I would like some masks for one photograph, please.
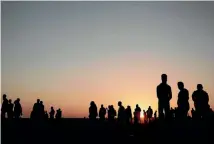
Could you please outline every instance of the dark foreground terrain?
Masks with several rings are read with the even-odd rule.
[[[95,143],[99,144],[108,143],[108,144],[115,143],[119,144],[122,143],[181,143],[197,143],[199,142],[204,144],[209,143],[214,143],[214,136],[213,134],[214,130],[213,125],[214,121],[212,120],[201,122],[194,122],[190,120],[184,124],[174,122],[166,123],[161,122],[157,121],[150,124],[146,124],[126,126],[120,126],[115,124],[111,125],[106,122],[102,123],[99,122],[92,124],[86,119],[63,119],[59,121],[52,121],[40,122],[40,123],[31,121],[30,119],[22,119],[18,121],[1,121],[1,134],[1,138],[2,144],[65,144],[70,143],[79,144],[77,143],[86,144]]]

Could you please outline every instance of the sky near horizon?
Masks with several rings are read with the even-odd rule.
[[[117,110],[117,101],[122,101],[125,107],[129,104],[134,111],[135,104],[139,104],[142,109],[147,109],[150,104],[155,111],[157,107],[156,87],[161,81],[160,75],[165,72],[168,76],[168,84],[172,87],[173,97],[171,101],[172,107],[176,106],[178,90],[177,85],[177,81],[183,81],[190,94],[190,104],[193,105],[191,96],[198,83],[202,83],[210,98],[210,105],[214,108],[214,11],[214,2],[2,2],[1,7],[1,64],[2,68],[1,89],[1,94],[6,93],[8,97],[14,100],[19,97],[24,111],[24,117],[28,117],[37,98],[39,98],[45,103],[45,109],[49,111],[51,106],[62,109],[63,113],[63,117],[87,117],[90,100],[94,100],[99,108],[102,103],[107,108],[107,105],[113,104]]]

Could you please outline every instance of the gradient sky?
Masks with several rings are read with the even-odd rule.
[[[142,109],[147,109],[150,104],[156,111],[157,107],[156,86],[161,82],[160,75],[165,72],[168,76],[168,83],[172,86],[173,98],[171,101],[171,106],[176,106],[177,96],[178,91],[177,86],[177,81],[183,81],[190,94],[190,103],[192,107],[192,101],[191,96],[198,83],[202,83],[205,90],[209,93],[210,99],[210,105],[214,108],[214,11],[214,2],[2,2],[1,31],[1,41],[2,83],[1,94],[5,93],[13,100],[19,97],[24,110],[24,116],[28,117],[33,105],[38,97],[43,101],[48,112],[52,105],[56,108],[60,107],[63,111],[63,117],[81,117],[88,116],[88,108],[91,100],[96,101],[98,108],[102,103],[106,106],[110,104],[114,104],[117,110],[117,103],[120,99],[126,107],[129,103],[134,110],[134,106],[138,103]]]

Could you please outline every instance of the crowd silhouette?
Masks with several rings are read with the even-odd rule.
[[[161,78],[162,82],[158,85],[156,90],[157,94],[158,104],[158,111],[154,112],[150,105],[147,110],[143,110],[144,123],[149,123],[156,119],[163,120],[168,120],[175,119],[182,121],[189,118],[188,112],[190,108],[189,101],[189,91],[184,87],[184,83],[180,81],[177,84],[179,91],[177,98],[177,107],[173,109],[172,107],[170,110],[170,101],[172,98],[172,91],[170,85],[167,84],[167,75],[162,73]],[[107,117],[108,122],[115,122],[117,117],[117,122],[120,124],[128,124],[132,123],[136,124],[141,123],[141,108],[137,103],[135,109],[133,113],[132,112],[131,106],[124,107],[121,101],[118,102],[118,106],[119,108],[117,113],[113,105],[109,105],[106,109],[102,103],[98,113],[98,109],[96,103],[93,101],[91,101],[89,109],[89,119],[92,121],[96,121],[97,117],[99,117],[100,121],[105,121]],[[192,99],[194,103],[194,107],[191,111],[192,119],[198,119],[196,120],[204,119],[208,118],[213,115],[213,111],[210,107],[209,102],[209,97],[207,92],[203,90],[202,84],[197,84],[197,90],[194,91],[192,95]],[[1,110],[1,118],[4,119],[6,118],[6,114],[8,119],[20,119],[22,115],[22,107],[20,103],[20,99],[18,97],[13,103],[11,99],[8,100],[6,94],[3,94],[3,100]],[[62,112],[60,108],[56,112],[52,106],[49,113],[45,110],[44,102],[37,98],[37,102],[34,105],[31,113],[30,118],[34,120],[57,119],[62,119]],[[157,112],[159,113],[157,117]]]
[[[144,142],[147,140],[151,143],[155,142],[160,143],[172,142],[171,138],[181,143],[189,139],[191,143],[203,140],[203,142],[210,140],[211,136],[209,131],[213,130],[214,122],[214,113],[209,104],[209,96],[207,92],[203,90],[203,84],[197,84],[197,89],[192,94],[192,99],[195,107],[190,110],[189,99],[191,98],[188,91],[183,82],[178,82],[177,86],[179,90],[177,97],[177,107],[173,108],[169,105],[172,98],[172,91],[170,86],[167,82],[167,75],[162,73],[161,78],[162,82],[158,85],[156,90],[157,94],[158,106],[158,110],[153,110],[151,106],[146,109],[142,109],[138,103],[133,110],[130,105],[124,106],[123,101],[118,101],[118,110],[115,109],[114,105],[108,105],[107,107],[102,104],[99,109],[95,101],[91,101],[88,111],[88,118],[80,119],[76,120],[72,119],[62,119],[62,112],[61,108],[55,109],[52,105],[49,111],[45,108],[45,104],[38,98],[32,108],[30,116],[30,120],[21,118],[23,115],[21,101],[18,97],[14,102],[10,99],[8,100],[7,95],[3,93],[3,100],[1,108],[1,117],[4,124],[2,125],[3,137],[4,138],[3,143],[22,143],[25,138],[27,143],[34,141],[34,143],[61,143],[76,139],[80,143],[90,143],[88,142],[97,143],[135,143]],[[28,135],[23,139],[21,139],[23,135]],[[191,111],[191,116],[187,113]],[[11,137],[15,137],[12,140]],[[119,141],[115,141],[116,138]]]
[[[170,101],[172,98],[172,92],[171,88],[167,83],[167,75],[162,73],[161,78],[162,82],[157,86],[157,91],[156,89],[158,101],[158,115],[159,113],[158,119],[163,120],[171,120],[176,118],[177,120],[182,121],[189,118],[188,112],[190,108],[189,101],[189,91],[184,87],[184,83],[180,81],[177,84],[179,90],[177,102],[177,107],[175,108],[171,108],[170,110]],[[198,84],[197,86],[197,90],[193,92],[192,97],[192,101],[193,99],[195,109],[192,108],[191,112],[192,114],[192,118],[195,119],[199,119],[197,120],[209,118],[213,115],[213,111],[210,107],[209,102],[209,97],[207,92],[203,90],[203,88],[202,84]],[[122,124],[126,123],[128,124],[132,122],[132,111],[130,106],[129,106],[125,109],[120,100],[118,103],[119,110],[118,108],[117,119],[118,123]],[[153,120],[157,120],[157,112],[156,110],[153,114],[153,110],[150,105],[147,110],[143,110],[144,122],[145,123],[149,123]],[[89,119],[94,120],[97,118],[97,107],[94,101],[92,101],[89,110]],[[116,111],[113,106],[114,105],[109,105],[107,111],[107,116],[109,120],[110,121],[114,121],[116,115]],[[141,109],[137,103],[134,113],[134,123],[140,123]],[[100,120],[104,120],[106,112],[104,108],[102,103],[99,113]]]
[[[18,97],[13,104],[11,99],[8,100],[6,94],[3,94],[3,100],[1,110],[1,118],[2,120],[6,119],[6,115],[7,117],[7,119],[20,119],[23,114],[22,113],[22,107],[20,103],[20,99]],[[37,102],[33,105],[33,109],[30,115],[30,118],[33,120],[39,120],[52,119],[56,118],[57,119],[61,119],[62,117],[62,112],[60,108],[57,110],[55,115],[55,111],[53,107],[51,107],[51,109],[49,113],[49,116],[47,111],[45,111],[45,107],[43,103],[44,102],[39,99],[37,99]]]

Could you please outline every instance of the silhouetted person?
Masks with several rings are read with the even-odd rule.
[[[97,115],[98,117],[97,107],[94,101],[93,100],[90,104],[89,111],[89,119],[92,120],[96,120]]]
[[[155,111],[154,116],[155,121],[157,118],[157,111]]]
[[[179,117],[179,118],[183,119],[187,118],[187,116],[189,109],[189,94],[188,90],[184,88],[184,86],[183,82],[178,82],[178,88],[180,91],[178,94],[177,106],[178,105],[177,113]]]
[[[9,99],[8,108],[8,118],[11,119],[13,118],[13,112],[14,104],[13,104],[11,99]]]
[[[39,110],[39,115],[40,119],[44,119],[45,113],[43,101],[40,101]]]
[[[121,101],[119,101],[118,104],[119,107],[118,112],[118,122],[122,124],[125,122],[125,110],[124,106],[123,106]]]
[[[33,109],[31,116],[32,119],[34,119],[38,120],[40,117],[40,108],[41,110],[40,105],[40,99],[37,99],[37,102],[34,104]]]
[[[53,107],[51,107],[51,109],[49,113],[50,115],[50,119],[54,119],[55,111]]]
[[[134,112],[135,116],[135,123],[139,123],[140,121],[141,109],[137,103],[135,110],[135,114]]]
[[[128,105],[126,109],[125,109],[126,123],[129,124],[131,123],[132,117],[132,113],[130,105],[129,107]]]
[[[60,108],[56,111],[56,117],[55,115],[56,119],[61,119],[62,117],[62,112]]]
[[[109,105],[108,108],[108,121],[111,123],[113,123],[116,115],[117,115],[116,111],[113,106],[114,105]]]
[[[3,94],[3,100],[1,110],[1,118],[4,119],[6,114],[8,111],[8,102],[7,95],[5,94]]]
[[[14,115],[15,119],[19,119],[22,115],[22,107],[20,103],[20,99],[18,97],[17,100],[14,101],[14,106],[15,104],[14,109]]]
[[[102,103],[100,110],[99,111],[99,116],[101,121],[104,121],[105,120],[106,110],[103,105]]]
[[[150,122],[152,118],[153,112],[152,108],[151,107],[150,105],[147,111],[148,122]]]
[[[197,86],[197,90],[193,92],[192,97],[192,101],[193,99],[194,103],[196,114],[198,118],[205,117],[207,114],[209,110],[208,111],[209,107],[209,97],[207,92],[203,90],[203,88],[202,84],[198,84]]]
[[[166,74],[162,74],[161,76],[162,80],[162,83],[157,86],[157,91],[156,89],[157,93],[158,101],[158,106],[159,118],[162,119],[164,118],[164,115],[163,110],[165,113],[165,117],[167,118],[169,117],[170,109],[170,101],[172,98],[172,93],[171,88],[167,83],[167,76]]]

